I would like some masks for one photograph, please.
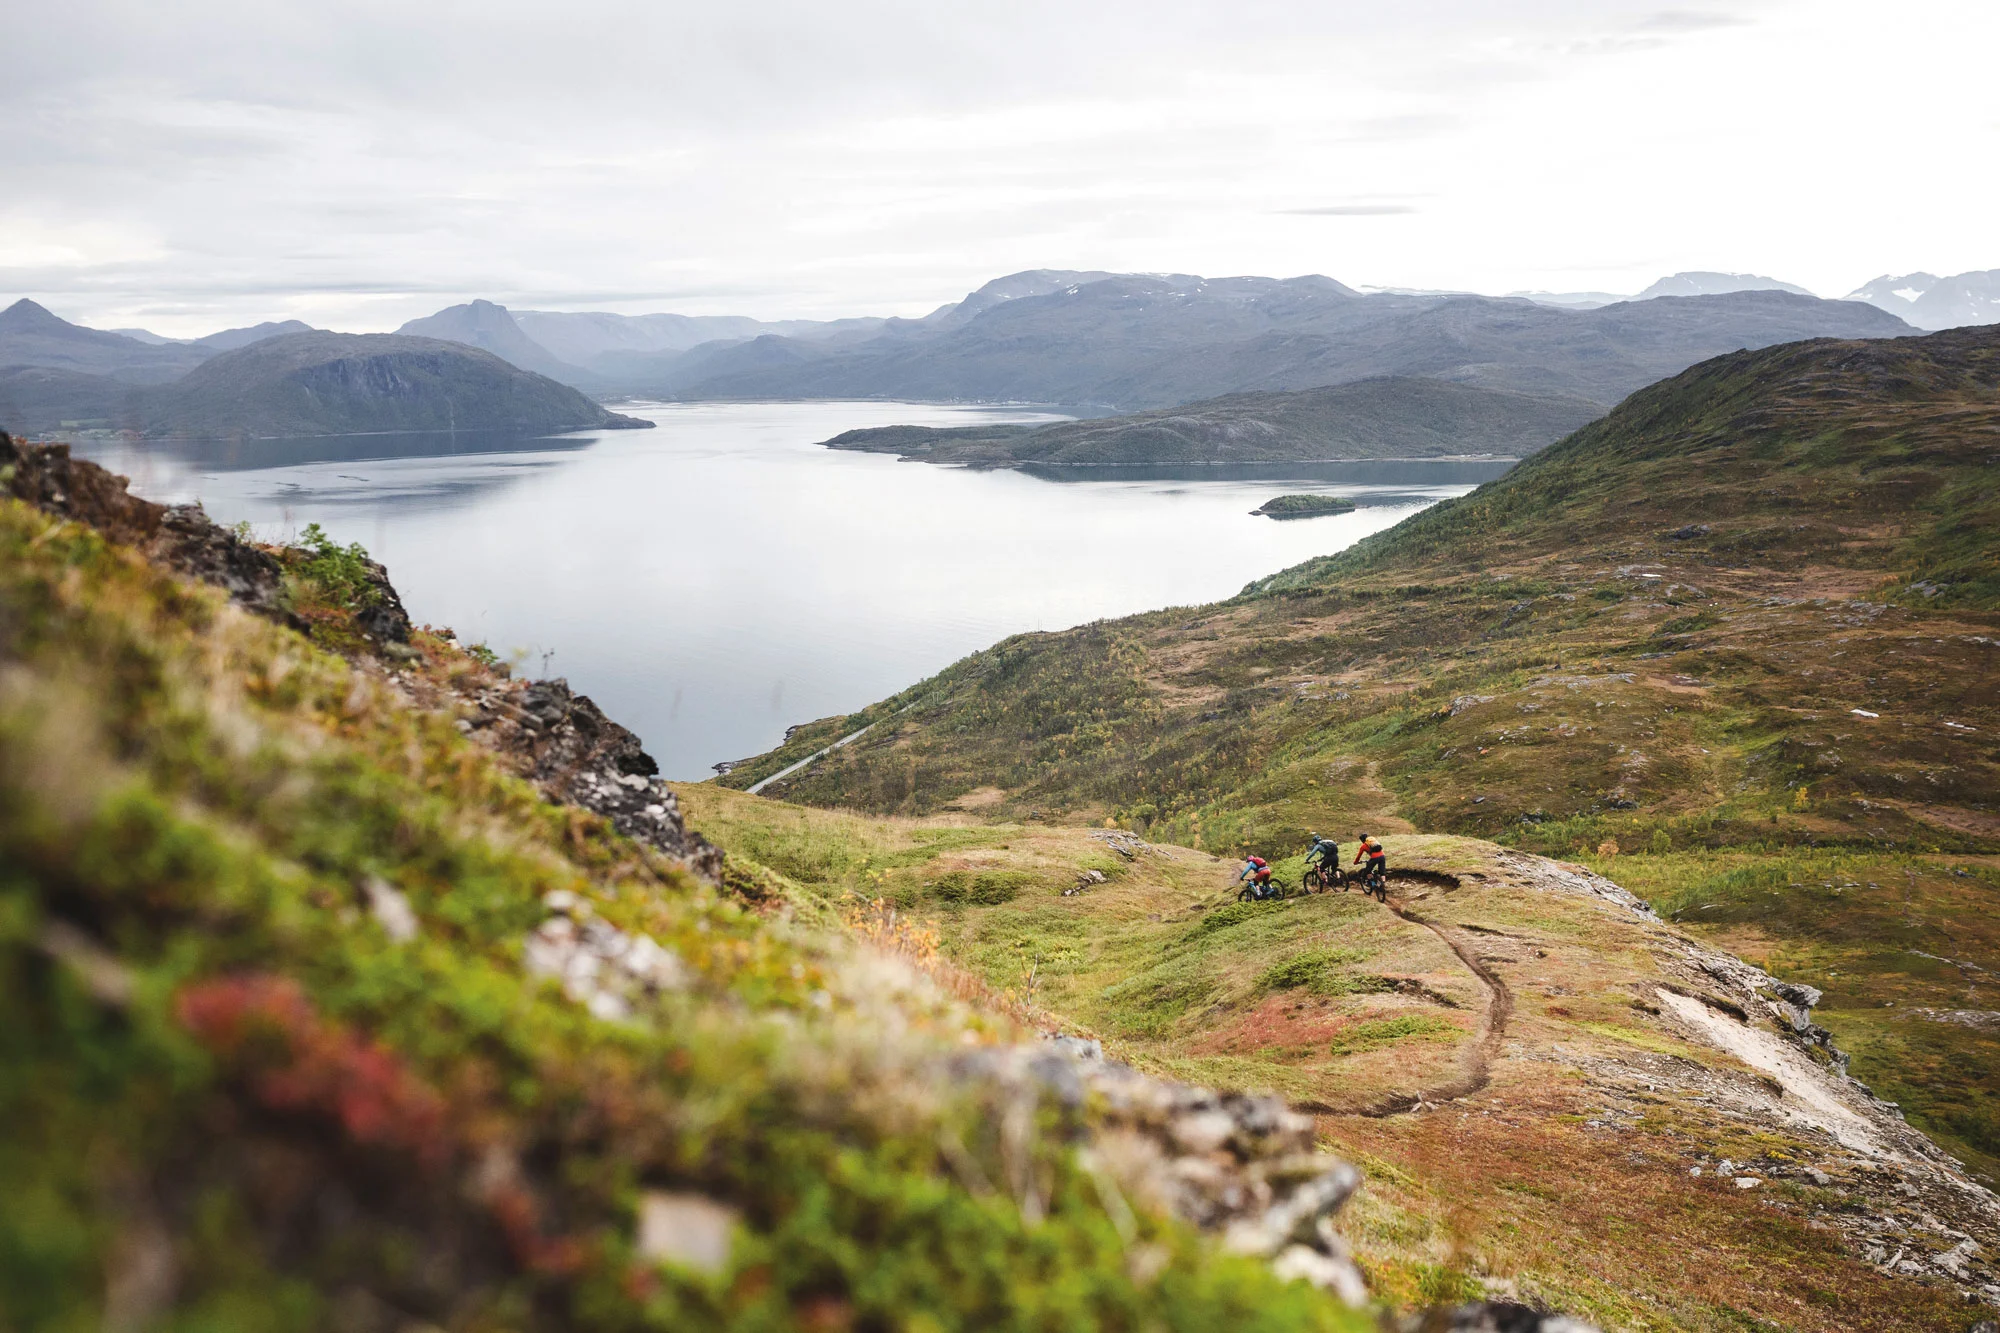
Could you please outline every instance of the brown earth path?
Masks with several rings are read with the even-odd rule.
[[[1445,1084],[1413,1093],[1397,1094],[1354,1113],[1373,1118],[1384,1118],[1456,1100],[1483,1090],[1490,1081],[1491,1063],[1498,1052],[1514,1008],[1514,996],[1502,977],[1488,965],[1456,934],[1421,915],[1399,898],[1386,903],[1399,918],[1428,930],[1446,945],[1481,985],[1487,996],[1477,1035],[1461,1051],[1462,1076]],[[1392,872],[1390,879],[1409,878]]]

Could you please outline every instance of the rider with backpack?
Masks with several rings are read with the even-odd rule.
[[[1273,887],[1271,882],[1272,872],[1269,863],[1262,858],[1253,854],[1248,856],[1244,867],[1238,878],[1239,882],[1250,880],[1249,893],[1256,898],[1261,899],[1272,896]]]
[[[1338,875],[1339,865],[1339,849],[1336,840],[1321,837],[1312,831],[1309,835],[1310,842],[1304,863],[1306,876],[1310,878],[1316,867],[1320,873],[1322,888],[1330,886]]]
[[[1360,865],[1365,859],[1366,865],[1364,884],[1381,895],[1385,895],[1386,867],[1386,852],[1382,845],[1368,835],[1362,834],[1353,864]]]

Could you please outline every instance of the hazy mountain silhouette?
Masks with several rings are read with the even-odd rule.
[[[0,428],[31,433],[67,428],[128,431],[149,436],[270,437],[457,430],[535,433],[590,428],[644,427],[651,424],[609,412],[576,389],[514,366],[490,353],[454,342],[397,335],[355,335],[309,332],[268,338],[215,355],[172,384],[139,385],[58,368],[14,366],[0,371]]]
[[[253,326],[225,330],[192,340],[193,345],[219,352],[237,349],[265,339],[299,333],[319,332],[314,327],[299,320],[291,319],[277,322],[266,322]]]
[[[768,334],[809,339],[876,333],[889,321],[879,317],[862,317],[825,321],[799,320],[765,321],[743,316],[693,316],[665,313],[632,316],[602,312],[575,313],[536,311],[510,311],[518,329],[562,361],[596,373],[598,357],[672,355],[703,344],[745,341]]]
[[[208,351],[176,344],[150,344],[116,333],[83,327],[63,320],[35,302],[24,298],[0,312],[0,367],[30,366],[107,377],[134,384],[159,383],[179,377],[207,358]]]
[[[651,424],[609,412],[576,389],[512,365],[491,353],[443,340],[402,335],[307,333],[264,340],[216,357],[159,393],[147,412],[147,431],[154,434],[280,436],[422,430],[500,430],[533,432],[612,427],[639,427]]]
[[[692,398],[896,397],[935,400],[1032,401],[1149,409],[1249,390],[1294,390],[1386,376],[1423,376],[1518,392],[1574,397],[1608,406],[1633,390],[1716,354],[1815,336],[1874,337],[1911,333],[1910,326],[1873,307],[1769,290],[1624,302],[1594,310],[1565,310],[1512,299],[1357,292],[1325,277],[1204,279],[1177,275],[1125,275],[1062,285],[995,303],[966,317],[891,322],[874,338],[834,343],[768,338],[745,344],[695,348],[640,375],[637,365],[617,381],[620,389]]]
[[[1632,299],[1643,300],[1666,296],[1686,296],[1719,295],[1742,291],[1780,291],[1810,297],[1814,294],[1803,287],[1758,275],[1697,271],[1686,271],[1657,280]]]
[[[566,363],[524,333],[506,307],[481,299],[447,308],[432,315],[408,321],[397,332],[403,335],[439,339],[482,349],[519,368],[572,384],[592,378],[583,368]]]
[[[956,326],[995,306],[1022,297],[1043,295],[1074,285],[1116,276],[1096,271],[1033,270],[995,279],[956,302],[944,304],[920,319],[861,317],[824,321],[798,320],[764,321],[745,317],[662,314],[629,316],[602,313],[512,312],[516,326],[564,361],[584,369],[589,384],[649,393],[667,393],[708,376],[816,360],[819,354],[803,345],[852,346],[881,334],[912,335]],[[790,341],[791,350],[744,346],[767,337]],[[744,347],[736,356],[719,355],[729,347]]]
[[[1935,330],[2000,322],[2000,269],[1968,272],[1945,278],[1922,272],[1903,275],[1878,277],[1851,294],[1848,299],[1864,301],[1895,314],[1919,328]]]

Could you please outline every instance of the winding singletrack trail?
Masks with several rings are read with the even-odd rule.
[[[1386,905],[1401,919],[1430,931],[1451,950],[1484,990],[1486,999],[1477,1035],[1461,1050],[1461,1074],[1450,1082],[1411,1093],[1397,1094],[1350,1114],[1373,1118],[1384,1118],[1471,1095],[1488,1086],[1492,1061],[1498,1052],[1514,1007],[1514,996],[1504,980],[1478,956],[1474,946],[1456,932],[1425,918],[1400,898],[1391,898]],[[1431,877],[1391,871],[1389,880],[1430,882]]]

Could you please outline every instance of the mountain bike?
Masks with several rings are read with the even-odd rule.
[[[1326,862],[1318,862],[1308,869],[1301,890],[1309,890],[1316,893],[1323,893],[1336,886],[1346,891],[1348,877],[1340,867]]]
[[[1380,902],[1386,904],[1386,869],[1371,866],[1349,877],[1358,881],[1364,894],[1372,894]]]
[[[1289,895],[1286,886],[1274,876],[1261,895],[1258,891],[1258,886],[1253,883],[1244,885],[1237,895],[1237,901],[1242,902],[1265,901],[1276,901]]]

